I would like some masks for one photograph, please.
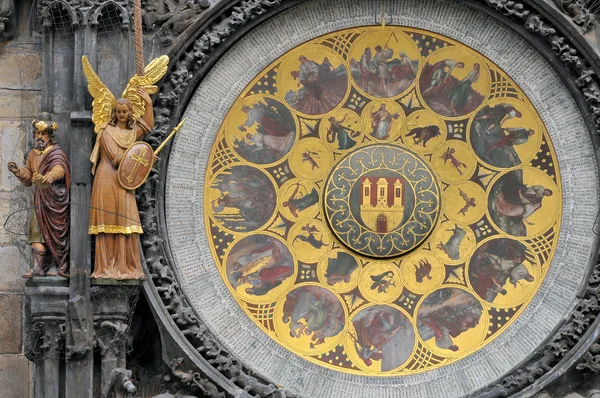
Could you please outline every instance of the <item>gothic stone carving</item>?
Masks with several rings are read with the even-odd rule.
[[[600,372],[600,341],[591,346],[589,350],[582,356],[581,361],[577,364],[576,369],[581,370],[590,370],[596,373]]]
[[[563,63],[564,67],[569,71],[574,81],[578,85],[588,104],[590,112],[593,116],[596,128],[600,128],[600,97],[599,82],[598,78],[590,68],[588,63],[575,47],[550,24],[546,21],[540,15],[535,13],[524,4],[510,0],[480,0],[489,6],[510,18],[519,21],[530,31],[538,35],[549,44],[559,60]],[[570,1],[563,1],[563,3],[570,3]]]
[[[142,237],[142,244],[146,260],[154,283],[167,310],[184,335],[209,364],[247,392],[257,397],[289,397],[294,396],[255,376],[250,376],[251,372],[243,366],[222,347],[195,315],[192,309],[187,303],[171,267],[163,253],[162,239],[158,237],[159,232],[156,221],[158,215],[155,196],[158,185],[158,176],[155,172],[138,192],[138,199],[141,219],[145,233]],[[172,109],[176,108],[182,95],[193,75],[193,71],[201,67],[208,58],[213,49],[239,27],[251,19],[266,12],[270,8],[278,4],[278,1],[267,1],[252,0],[244,1],[233,7],[230,15],[212,26],[196,41],[174,68],[159,95],[155,121],[155,128],[148,138],[152,146],[158,144],[167,136]],[[182,376],[188,381],[197,380],[198,376],[194,377],[194,372],[177,372],[177,377]],[[218,387],[203,385],[203,389]],[[201,383],[210,383],[207,379]]]
[[[4,39],[5,38],[9,38],[4,34],[10,29],[15,27],[9,26],[14,13],[14,0],[0,0],[0,38]]]
[[[89,337],[90,330],[92,326],[88,319],[85,316],[86,312],[85,307],[87,304],[85,299],[82,296],[78,295],[68,300],[67,311],[67,319],[69,326],[67,333],[69,333],[67,340],[71,343],[66,346],[66,355],[67,359],[78,359],[84,357],[91,348],[91,341]]]
[[[92,25],[97,24],[104,7],[109,6],[115,7],[119,12],[123,29],[128,29],[130,25],[130,14],[127,0],[39,0],[37,3],[39,19],[43,27],[50,28],[54,27],[53,12],[57,7],[62,7],[62,9],[67,11],[70,16],[73,26],[85,25]]]
[[[172,267],[164,252],[163,243],[157,226],[158,214],[156,195],[159,190],[157,174],[153,174],[138,193],[143,227],[146,232],[142,239],[144,254],[155,286],[167,310],[184,335],[207,362],[237,385],[257,397],[290,397],[289,393],[277,389],[266,381],[255,377],[222,347],[195,315],[185,300]],[[156,128],[147,139],[155,146],[167,136],[171,120],[177,117],[172,110],[178,110],[180,97],[186,92],[195,72],[206,64],[213,51],[239,28],[253,19],[279,5],[279,0],[246,0],[224,11],[222,19],[205,30],[193,44],[188,47],[171,67],[165,83],[161,88],[156,105]],[[577,309],[553,338],[548,346],[533,356],[527,364],[498,382],[496,386],[480,392],[485,396],[506,396],[527,388],[543,375],[551,371],[589,330],[600,310],[598,299],[600,295],[600,264],[590,280],[588,289]],[[518,22],[546,43],[554,52],[579,87],[587,102],[596,126],[600,128],[600,95],[598,79],[583,57],[570,42],[540,15],[535,13],[525,4],[511,0],[478,0],[484,4]],[[193,378],[189,372],[184,372],[185,378]]]
[[[180,36],[198,19],[199,15],[211,5],[210,0],[175,0],[171,1],[161,0],[144,0],[142,4],[142,16],[145,29],[149,32],[155,32],[161,46],[170,46],[176,38]],[[39,0],[38,5],[38,12],[42,25],[49,28],[53,26],[52,10],[56,7],[63,7],[70,14],[73,26],[81,25],[96,24],[104,7],[109,5],[116,8],[120,12],[122,27],[127,30],[130,26],[130,15],[133,8],[133,0]],[[2,1],[9,3],[13,0],[0,0],[0,29],[2,25]]]
[[[182,358],[178,358],[171,361],[169,364],[171,375],[165,375],[165,381],[170,382],[172,388],[176,389],[177,396],[184,394],[191,394],[218,398],[222,398],[226,395],[218,389],[218,387],[202,376],[199,372],[195,372],[191,370],[185,371],[181,369],[184,359]]]
[[[40,363],[47,359],[58,359],[58,352],[62,351],[62,347],[64,343],[66,319],[65,317],[68,295],[67,281],[57,277],[33,278],[26,282],[25,293],[28,299],[28,305],[30,317],[27,321],[27,328],[28,332],[26,337],[25,348],[27,358],[33,362]]]
[[[143,19],[146,29],[150,31],[155,31],[161,45],[166,46],[173,44],[174,39],[184,33],[192,24],[204,10],[210,6],[210,0],[199,0],[191,2],[186,0],[164,1],[166,0],[147,0],[143,7]]]
[[[582,29],[583,33],[587,33],[592,27],[595,21],[595,16],[590,8],[591,2],[588,0],[554,0],[554,3],[566,14],[571,17],[572,21]]]
[[[137,392],[137,389],[131,380],[132,372],[129,370],[122,368],[115,368],[110,372],[108,381],[102,385],[101,397],[105,398],[111,396],[111,392],[115,398],[124,398]]]
[[[127,335],[128,329],[128,325],[120,321],[103,321],[95,325],[96,333],[95,344],[99,347],[101,356],[105,357],[109,354],[116,357],[122,355],[126,346],[128,337]]]
[[[129,325],[128,321],[131,312],[130,301],[139,294],[139,285],[97,285],[92,288],[91,297],[94,308],[94,345],[100,349],[101,363],[100,369],[101,377],[101,389],[102,397],[114,397],[119,398],[129,396],[126,394],[133,394],[137,390],[131,381],[131,371],[125,368],[126,364],[126,349],[130,344]]]
[[[25,355],[31,361],[37,363],[42,363],[47,357],[51,357],[54,359],[58,359],[59,352],[61,351],[61,347],[64,343],[64,323],[38,321],[32,324],[31,329],[31,336],[32,346]]]

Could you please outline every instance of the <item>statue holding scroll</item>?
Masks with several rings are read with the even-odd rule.
[[[22,168],[12,161],[8,163],[8,168],[25,186],[33,186],[33,210],[30,218],[28,242],[31,244],[33,253],[33,266],[23,277],[50,275],[68,277],[69,235],[70,211],[69,207],[70,179],[70,168],[67,156],[63,149],[57,144],[54,134],[58,128],[58,123],[39,120],[35,120],[31,123],[34,127],[34,147],[28,153],[25,166]]]
[[[143,74],[134,76],[130,81],[121,98],[117,100],[94,72],[85,55],[83,59],[84,72],[88,81],[88,88],[94,100],[92,120],[95,125],[96,141],[91,157],[94,179],[91,198],[89,233],[95,235],[95,257],[93,277],[118,280],[143,279],[144,274],[141,265],[139,243],[139,235],[143,233],[136,202],[134,189],[139,185],[127,185],[127,180],[139,180],[138,173],[149,173],[155,156],[151,150],[145,152],[144,147],[149,145],[139,142],[154,126],[154,118],[150,96],[158,90],[153,84],[160,80],[167,70],[168,57],[163,56],[152,61],[144,70]],[[129,165],[123,178],[123,164]]]

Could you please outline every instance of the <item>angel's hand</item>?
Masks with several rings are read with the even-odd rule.
[[[157,155],[155,153],[153,156],[153,163],[156,163],[158,160],[159,159]]]
[[[146,91],[143,87],[139,87],[136,92],[146,103],[146,104],[151,106],[152,105],[152,101],[149,94]]]

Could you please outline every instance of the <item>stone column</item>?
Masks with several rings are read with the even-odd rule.
[[[59,2],[51,0],[40,0],[36,3],[42,29],[43,51],[42,110],[52,114],[52,120],[58,121],[67,133],[68,145],[63,146],[68,152],[71,164],[71,207],[70,230],[71,236],[70,259],[70,286],[65,338],[66,342],[65,393],[66,397],[91,398],[93,394],[94,365],[92,348],[93,314],[90,297],[90,276],[92,272],[92,242],[88,234],[90,194],[92,185],[90,155],[95,139],[90,109],[91,101],[86,80],[82,70],[81,56],[85,54],[106,85],[116,90],[115,95],[121,92],[126,82],[120,79],[120,73],[107,73],[106,63],[98,62],[98,35],[99,23],[105,14],[118,13],[122,29],[127,30],[129,26],[128,0],[94,1],[65,0]],[[108,37],[103,37],[117,49],[127,48],[129,35],[118,28]],[[126,65],[125,55],[108,51],[110,59]]]
[[[101,390],[102,396],[107,396],[114,391],[116,398],[136,391],[135,387],[129,379],[131,372],[126,369],[127,339],[131,314],[133,310],[130,304],[139,294],[141,282],[137,281],[115,282],[111,280],[94,280],[91,292],[91,297],[94,310],[95,344],[100,351],[101,359]]]
[[[69,294],[68,281],[60,277],[34,277],[26,282],[25,292],[30,312],[30,324],[28,328],[31,337],[27,341],[27,349],[29,359],[35,363],[35,397],[52,398],[57,398],[62,395],[60,390],[59,371],[64,352],[63,348],[64,342],[64,330],[66,319],[66,311]]]

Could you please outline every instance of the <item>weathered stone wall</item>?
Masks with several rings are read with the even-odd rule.
[[[0,44],[0,220],[7,228],[0,228],[0,384],[3,398],[21,398],[30,396],[32,383],[31,372],[32,365],[24,355],[23,317],[24,299],[23,295],[24,283],[21,276],[31,262],[29,248],[26,241],[27,212],[22,210],[29,206],[30,194],[7,169],[6,163],[12,160],[22,165],[26,151],[30,144],[30,121],[40,113],[41,87],[41,43],[39,34],[31,31],[31,12],[33,0],[16,1],[16,25],[9,27],[14,34],[14,39]]]

